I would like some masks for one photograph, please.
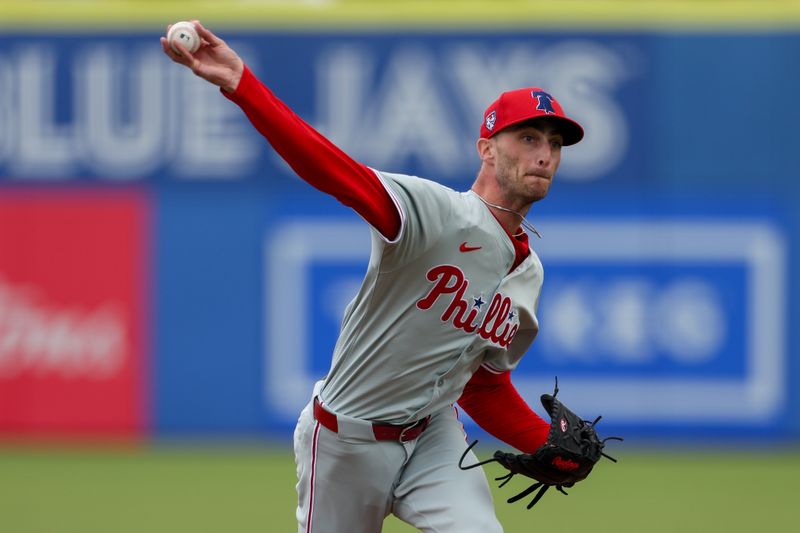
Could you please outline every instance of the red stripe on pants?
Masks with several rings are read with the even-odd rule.
[[[312,516],[314,493],[314,488],[315,472],[317,448],[318,433],[320,425],[318,421],[315,425],[312,448],[311,471],[310,481],[309,502],[309,507],[307,519],[307,533],[311,533],[312,523]]]

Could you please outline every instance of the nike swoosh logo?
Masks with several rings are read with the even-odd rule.
[[[467,245],[467,241],[464,241],[460,246],[459,248],[460,252],[469,252],[478,250],[482,248],[481,246],[469,246]]]

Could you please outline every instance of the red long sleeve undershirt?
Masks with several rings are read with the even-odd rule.
[[[495,437],[525,453],[531,453],[545,443],[549,430],[549,424],[533,411],[519,394],[511,382],[510,372],[495,373],[481,366],[467,384],[458,403],[478,425]]]
[[[266,138],[275,150],[301,178],[314,187],[337,198],[340,202],[353,209],[386,238],[392,241],[398,234],[401,226],[399,213],[391,197],[373,171],[364,165],[354,160],[305,122],[280,100],[245,67],[240,83],[233,94],[222,91],[224,95],[240,106],[256,129]]]
[[[342,203],[352,208],[387,239],[392,240],[397,237],[401,226],[400,215],[391,197],[376,174],[366,166],[354,160],[305,122],[280,100],[245,67],[240,83],[234,93],[221,92],[240,107],[256,129],[264,136],[275,150],[302,179],[317,189],[333,196]],[[481,368],[471,379],[459,401],[463,409],[482,427],[497,438],[522,451],[533,451],[545,441],[547,424],[531,410],[517,392],[510,380],[509,373],[495,374]],[[530,254],[525,234],[520,238],[512,238],[516,256],[513,269]]]

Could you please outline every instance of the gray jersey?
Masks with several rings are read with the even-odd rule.
[[[373,229],[372,251],[365,279],[355,299],[347,307],[330,369],[320,396],[335,412],[355,418],[400,423],[418,419],[457,401],[470,377],[482,365],[497,372],[513,369],[538,333],[536,313],[543,279],[542,265],[534,251],[511,273],[515,252],[507,233],[474,192],[457,192],[436,183],[416,177],[379,172],[379,176],[398,207],[402,219],[400,233],[391,243]]]

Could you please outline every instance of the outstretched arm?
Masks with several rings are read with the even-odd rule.
[[[176,45],[181,53],[174,52],[165,38],[160,39],[164,51],[172,60],[189,68],[198,76],[221,88],[224,95],[240,106],[256,128],[300,177],[316,188],[335,197],[344,204],[352,208],[385,237],[391,241],[399,234],[401,223],[400,215],[391,197],[375,173],[364,165],[354,160],[299,117],[255,77],[232,48],[197,21],[193,21],[201,39],[201,47],[193,54],[180,44]]]

